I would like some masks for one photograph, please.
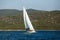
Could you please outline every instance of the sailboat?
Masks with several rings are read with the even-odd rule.
[[[25,28],[26,32],[31,33],[35,33],[36,32],[32,25],[32,24],[27,13],[26,9],[23,7],[23,16]]]

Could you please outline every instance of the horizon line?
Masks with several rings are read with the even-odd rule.
[[[48,10],[43,10],[41,9],[40,11],[60,11],[60,9],[56,9]],[[33,10],[38,10],[39,11],[39,9],[27,8],[26,10],[32,9]],[[10,9],[11,11],[10,7],[9,9],[0,9],[1,10],[9,10]],[[24,10],[22,9],[12,9],[15,10]]]

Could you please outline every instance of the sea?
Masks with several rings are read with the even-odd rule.
[[[0,31],[0,40],[60,40],[60,31],[36,31],[36,33],[28,33],[24,31]]]

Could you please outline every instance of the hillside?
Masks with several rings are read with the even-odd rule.
[[[21,11],[14,9],[3,9],[1,10],[0,11],[0,16],[13,16],[21,13]]]
[[[60,30],[60,11],[59,10],[49,11],[44,11],[31,9],[27,9],[28,14],[33,25],[36,30]],[[4,10],[0,10],[0,29],[4,29],[2,30],[7,29],[24,29],[24,25],[23,20],[22,10],[8,9],[2,9]]]

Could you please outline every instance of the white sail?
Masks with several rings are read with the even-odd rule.
[[[34,33],[35,31],[31,23],[27,13],[25,8],[23,8],[23,15],[24,23],[26,31],[30,33]]]

